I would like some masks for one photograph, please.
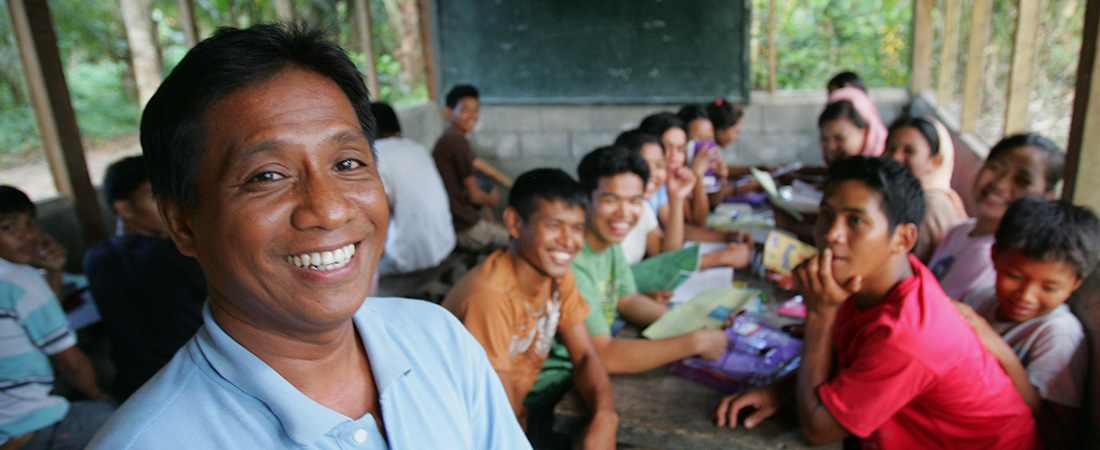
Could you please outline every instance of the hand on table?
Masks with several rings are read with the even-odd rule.
[[[50,271],[55,271],[60,272],[64,267],[67,261],[67,250],[48,234],[40,233],[36,257],[31,263],[32,266]]]
[[[718,251],[718,259],[722,265],[728,266],[738,269],[746,267],[751,262],[752,254],[752,244],[736,243],[730,243],[723,249]]]
[[[779,395],[769,386],[764,386],[724,397],[719,404],[715,414],[718,427],[736,428],[739,414],[746,406],[756,409],[744,419],[744,427],[751,430],[762,421],[776,413],[780,403]]]
[[[672,198],[686,198],[692,191],[695,185],[697,178],[692,171],[685,167],[680,167],[674,170],[670,170],[667,185],[668,195]]]
[[[842,287],[832,274],[832,249],[826,249],[820,253],[802,262],[793,272],[793,279],[796,290],[802,295],[808,311],[820,310],[839,307],[845,300],[862,288],[862,276],[854,276]]]
[[[607,450],[614,450],[616,447],[616,437],[619,421],[619,416],[613,411],[598,411],[592,418],[589,424],[584,431],[582,438],[583,449],[588,450],[594,450],[598,449]]]
[[[695,353],[704,359],[711,361],[718,360],[725,352],[729,343],[728,338],[724,331],[711,329],[702,329],[692,333],[693,339],[696,344],[695,349]]]

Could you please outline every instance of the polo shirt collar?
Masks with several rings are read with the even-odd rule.
[[[208,300],[203,308],[204,328],[197,336],[197,343],[204,356],[216,373],[226,381],[267,406],[280,422],[289,437],[302,446],[314,443],[335,427],[350,420],[349,418],[318,403],[301,392],[273,369],[225,333],[212,318]],[[363,306],[356,314],[353,320],[366,348],[380,396],[401,376],[412,369],[408,361],[394,343],[389,330],[383,322],[374,312]]]

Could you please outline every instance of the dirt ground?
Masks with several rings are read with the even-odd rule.
[[[41,149],[33,149],[27,157],[14,161],[7,161],[10,165],[0,170],[0,184],[15,186],[25,192],[35,201],[40,201],[59,195],[44,154]],[[85,141],[84,145],[87,164],[92,184],[97,187],[101,184],[106,168],[112,163],[124,157],[141,154],[141,150],[137,134],[94,143]]]

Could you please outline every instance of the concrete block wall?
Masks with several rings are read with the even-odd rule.
[[[557,167],[575,175],[576,165],[584,154],[598,147],[611,144],[619,133],[637,126],[646,115],[661,111],[675,112],[679,107],[672,105],[646,105],[632,106],[610,105],[546,106],[482,105],[480,122],[470,137],[475,153],[511,176],[538,167]],[[818,144],[817,120],[826,100],[825,91],[784,91],[774,94],[754,91],[751,104],[746,106],[739,140],[724,151],[727,162],[736,165],[777,164],[800,160],[809,165],[821,165],[821,155]],[[431,103],[398,110],[406,136],[430,148],[445,126],[441,109]],[[872,89],[871,95],[888,125],[909,101],[907,90],[899,88]]]

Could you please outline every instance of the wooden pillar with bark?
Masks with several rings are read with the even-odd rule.
[[[1066,163],[1065,185],[1063,193],[1063,197],[1077,204],[1089,207],[1095,212],[1100,212],[1100,61],[1098,61],[1100,45],[1100,2],[1089,1],[1086,7],[1085,22],[1076,83],[1076,93],[1073,109]],[[1100,437],[1100,433],[1095,431],[1090,432],[1095,437]]]

